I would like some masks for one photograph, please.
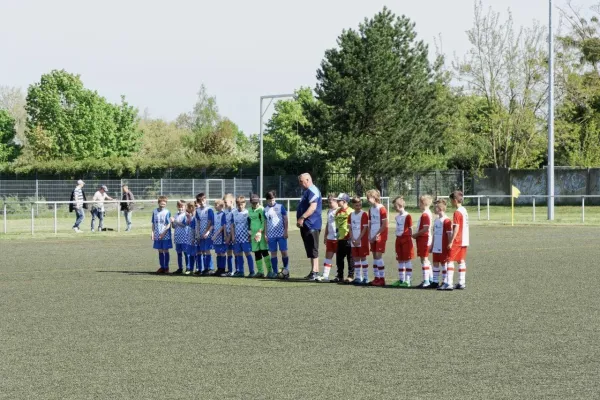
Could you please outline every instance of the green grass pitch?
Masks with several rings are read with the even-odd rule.
[[[0,399],[359,399],[438,398],[461,399],[528,398],[585,399],[598,397],[597,373],[600,369],[600,298],[596,282],[599,254],[598,227],[572,226],[486,226],[472,223],[471,246],[468,256],[467,290],[450,292],[344,286],[293,281],[287,282],[243,279],[159,276],[148,273],[157,269],[157,258],[147,234],[65,237],[0,240]],[[296,231],[291,232],[292,275],[296,279],[309,271]],[[385,257],[388,282],[396,278],[392,237]],[[420,283],[420,267],[414,262],[414,283]]]

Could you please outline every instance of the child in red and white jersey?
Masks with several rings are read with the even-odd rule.
[[[462,206],[463,198],[463,193],[460,191],[455,191],[450,196],[452,204],[456,209],[453,215],[452,230],[452,236],[448,245],[449,252],[448,275],[448,284],[451,288],[453,283],[454,262],[458,262],[458,270],[459,274],[458,283],[452,288],[461,290],[466,288],[466,259],[467,249],[469,245],[469,227],[468,214],[466,208]]]
[[[337,230],[335,218],[338,208],[337,198],[329,194],[328,199],[329,208],[327,214],[327,223],[325,228],[324,243],[326,247],[326,254],[323,267],[323,274],[315,279],[318,282],[329,282],[329,275],[331,270],[333,257],[337,252],[338,246]]]
[[[355,269],[355,278],[353,282],[355,284],[368,284],[368,267],[367,258],[369,254],[369,223],[368,214],[362,210],[362,201],[360,197],[353,197],[351,201],[352,207],[355,211],[348,216],[348,221],[351,231],[351,235],[352,257],[354,261]],[[362,271],[362,278],[361,275],[361,269]]]
[[[398,214],[395,218],[396,226],[396,241],[395,243],[396,257],[398,264],[399,280],[391,285],[394,287],[411,287],[412,268],[411,261],[414,256],[414,251],[412,239],[412,226],[413,224],[411,215],[405,209],[405,202],[402,196],[395,198],[393,203],[394,207]]]
[[[417,223],[417,230],[413,235],[416,241],[417,255],[420,259],[421,263],[423,278],[423,282],[416,287],[420,288],[429,288],[432,280],[431,265],[429,261],[429,250],[432,243],[432,234],[433,220],[430,208],[433,199],[428,195],[420,196],[419,203],[419,207],[422,213]]]
[[[433,239],[431,247],[431,251],[433,255],[433,270],[431,288],[441,288],[439,280],[440,269],[442,273],[442,284],[447,284],[447,266],[449,253],[448,246],[449,241],[452,231],[452,222],[445,214],[447,204],[444,199],[440,199],[435,202],[435,212],[438,217],[433,224]]]
[[[369,239],[371,246],[371,250],[373,257],[374,280],[368,283],[373,286],[385,286],[385,269],[383,257],[388,236],[388,221],[387,210],[381,203],[381,196],[379,190],[373,189],[366,192],[367,200],[371,206],[369,213]]]

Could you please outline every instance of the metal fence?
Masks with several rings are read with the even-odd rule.
[[[463,171],[435,171],[398,177],[381,179],[378,185],[373,178],[357,180],[354,176],[347,174],[328,174],[315,180],[315,184],[320,188],[323,194],[344,192],[350,195],[356,194],[363,195],[369,189],[379,187],[383,197],[403,195],[409,204],[417,205],[417,199],[421,194],[442,195],[457,189],[465,190],[465,176],[469,176]],[[258,191],[259,177],[222,179],[218,178],[196,179],[136,179],[86,180],[85,193],[90,198],[100,185],[107,185],[109,196],[120,199],[122,195],[121,186],[127,185],[136,198],[141,200],[154,199],[160,195],[185,198],[194,197],[197,193],[204,192],[211,198],[221,197],[226,193],[247,196]],[[68,201],[75,186],[75,180],[0,180],[0,202],[22,202],[20,203],[46,201],[53,202]],[[275,190],[278,196],[289,198],[300,197],[302,192],[296,175],[264,176],[264,190]]]
[[[69,212],[70,201],[39,201],[37,202],[6,202],[2,205],[1,214],[2,221],[0,233],[7,234],[33,234],[38,233],[55,234],[71,232],[76,216],[75,212]],[[151,200],[135,200],[132,213],[132,222],[134,230],[150,232],[152,211],[156,208],[156,199]],[[104,226],[107,231],[121,232],[124,227],[124,218],[119,208],[120,201],[104,201],[105,212]],[[291,214],[290,221],[295,221],[295,214],[300,198],[278,198],[278,202],[284,205]],[[92,228],[90,208],[84,212],[85,218],[80,228],[85,232],[89,232]],[[167,203],[167,207],[173,215],[177,212],[176,204],[180,197],[170,198]],[[382,202],[389,210],[390,204],[390,197],[383,197]],[[219,196],[215,198],[208,198],[208,203],[212,205]],[[193,197],[183,197],[184,201],[193,201]],[[327,208],[326,199],[322,199],[324,210]],[[89,204],[94,203],[88,200],[84,203]],[[365,207],[367,200],[363,197]],[[94,228],[98,227],[98,220]]]
[[[468,195],[488,195],[492,205],[510,205],[510,200],[506,196],[510,195],[512,185],[520,189],[521,193],[528,194],[517,199],[517,205],[532,204],[533,196],[537,196],[538,205],[545,204],[547,192],[546,170],[485,169],[475,174],[463,170],[412,172],[380,178],[357,176],[346,173],[329,173],[315,177],[315,183],[321,190],[324,196],[330,193],[364,194],[370,188],[380,188],[382,196],[392,197],[403,194],[409,206],[417,206],[419,195],[428,194],[434,197],[444,196],[457,189]],[[201,179],[86,179],[86,192],[90,197],[99,185],[107,185],[110,197],[121,198],[121,186],[127,184],[137,199],[155,199],[159,194],[171,197],[192,197],[201,191],[213,198],[220,197],[225,193],[249,195],[258,192],[259,176],[223,179],[209,176]],[[600,168],[557,168],[555,172],[556,205],[577,205],[582,195],[588,196],[589,204],[600,205],[600,190]],[[0,180],[0,202],[68,201],[76,180],[58,180]],[[296,175],[264,176],[264,190],[276,190],[278,197],[299,197],[301,192]]]

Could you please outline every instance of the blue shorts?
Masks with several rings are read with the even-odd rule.
[[[231,251],[229,250],[234,251],[234,245],[235,244],[231,243],[227,245],[227,250],[229,251]]]
[[[184,244],[183,246],[183,250],[186,254],[191,255],[196,255],[197,252],[196,247],[195,245],[191,244]]]
[[[279,251],[286,251],[288,250],[288,246],[287,239],[286,239],[282,237],[281,238],[277,238],[269,239],[268,242],[268,247],[270,252],[277,252],[279,247]]]
[[[180,253],[185,252],[186,246],[185,244],[181,243],[176,243],[175,245],[175,249],[177,253]]]
[[[248,242],[244,242],[246,243],[235,243],[234,246],[234,251],[236,254],[243,253],[251,253],[252,247],[251,249],[251,244]]]
[[[167,250],[172,248],[173,246],[172,241],[170,240],[155,240],[153,243],[153,248],[159,250]]]
[[[212,239],[200,239],[200,240],[197,246],[197,251],[199,252],[203,252],[212,250],[213,246],[212,241]]]
[[[223,244],[214,244],[215,253],[219,254],[223,254],[227,252],[227,246],[229,245]]]

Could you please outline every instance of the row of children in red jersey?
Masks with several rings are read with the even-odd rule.
[[[402,197],[394,198],[393,205],[398,214],[395,218],[396,228],[395,248],[399,279],[391,285],[395,287],[411,287],[412,275],[412,266],[411,261],[414,257],[413,237],[416,241],[417,253],[421,263],[423,279],[417,288],[435,288],[442,290],[466,289],[466,255],[469,244],[469,234],[468,213],[462,205],[463,193],[455,190],[450,196],[450,200],[456,210],[451,221],[446,215],[447,202],[442,198],[435,202],[435,221],[430,210],[433,199],[429,196],[420,196],[419,207],[422,213],[417,223],[417,229],[413,230],[412,216],[405,210],[405,203]],[[388,218],[387,211],[381,203],[381,197],[378,190],[369,190],[367,194],[367,199],[371,206],[368,212],[362,211],[362,200],[358,197],[350,198],[345,194],[340,194],[337,198],[330,195],[327,226],[325,231],[326,255],[323,275],[316,279],[321,282],[328,281],[333,255],[337,253],[338,272],[333,281],[376,286],[385,286],[385,268],[383,258],[385,252],[388,235]],[[373,280],[369,281],[367,257],[371,251],[373,260]],[[455,262],[458,263],[459,280],[457,284],[453,285]],[[348,276],[344,279],[344,258],[348,258]],[[429,253],[433,253],[433,267],[429,259]],[[347,245],[351,251],[346,250]]]

